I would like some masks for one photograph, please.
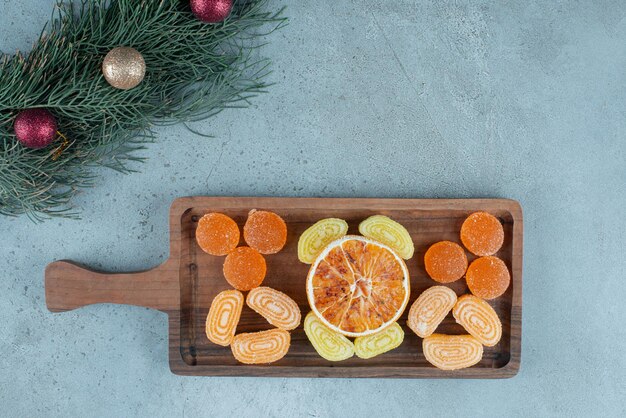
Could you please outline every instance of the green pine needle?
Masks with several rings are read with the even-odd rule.
[[[99,165],[126,173],[133,171],[128,163],[142,160],[136,153],[154,138],[153,126],[192,122],[208,118],[227,108],[248,106],[250,99],[269,87],[264,79],[270,73],[268,60],[257,58],[258,40],[287,23],[281,11],[266,12],[267,0],[237,0],[229,18],[219,24],[204,24],[191,14],[187,0],[82,0],[77,3],[58,3],[51,23],[26,57],[19,53],[0,57],[0,214],[12,216],[26,214],[35,220],[58,216],[77,217],[77,210],[71,206],[71,199],[80,189],[92,186],[96,180],[93,168]],[[56,161],[51,157],[60,140],[44,150],[31,150],[18,143],[13,132],[13,120],[22,109],[45,107],[55,115],[60,130],[70,141],[70,145]],[[145,79],[139,86],[127,91],[114,89],[106,82],[101,72],[102,60],[109,51],[118,46],[131,46],[143,54],[147,68]]]

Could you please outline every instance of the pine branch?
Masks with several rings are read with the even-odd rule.
[[[258,57],[259,39],[284,25],[282,11],[266,12],[266,0],[236,0],[231,16],[220,24],[204,24],[191,15],[187,1],[169,0],[82,0],[77,3],[58,3],[51,22],[29,54],[0,57],[0,214],[13,216],[25,213],[35,221],[56,216],[77,217],[77,210],[71,206],[71,199],[80,189],[92,186],[95,182],[94,167],[100,165],[126,173],[133,171],[127,163],[141,160],[136,153],[154,138],[152,126],[191,122],[209,118],[226,108],[247,106],[250,99],[269,87],[264,80],[269,73],[269,61]],[[71,141],[70,145],[56,161],[51,156],[56,146],[40,150],[27,149],[16,141],[13,131],[13,121],[21,109],[47,107],[57,118],[59,129]],[[99,68],[106,53],[117,46],[130,46],[141,52],[146,62],[147,74],[140,85],[128,91],[113,89],[104,79]]]

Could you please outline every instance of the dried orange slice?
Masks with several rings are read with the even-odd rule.
[[[219,213],[208,213],[199,219],[196,231],[196,240],[201,249],[209,254],[219,256],[226,255],[236,247],[240,238],[240,231],[235,221],[226,215]]]
[[[313,263],[323,248],[335,240],[345,236],[348,230],[348,224],[344,220],[336,218],[329,218],[320,220],[303,232],[298,241],[298,257],[301,262],[308,264]]]
[[[271,324],[279,328],[286,330],[290,330],[294,329],[300,324],[301,318],[300,310],[296,302],[288,296],[281,292],[268,287],[257,287],[249,292],[246,299],[247,305],[262,316]]]
[[[432,334],[450,311],[456,302],[457,298],[456,293],[447,287],[443,286],[432,286],[424,291],[415,301],[411,307],[408,317],[407,324],[417,335],[423,338]]]
[[[414,253],[414,247],[413,242],[406,228],[397,222],[383,215],[376,215],[368,218],[361,222],[359,226],[359,232],[364,236],[384,244],[391,248],[406,260],[410,259]]]
[[[249,214],[243,229],[244,233],[244,238],[247,244],[258,251],[262,254],[274,254],[280,251],[284,247],[287,237],[287,226],[283,219],[278,215],[272,212],[256,210],[253,209]]]
[[[226,279],[232,286],[241,291],[246,291],[259,286],[265,278],[266,270],[266,264],[263,256],[253,249],[249,247],[238,247],[227,255],[223,267],[223,272]]]
[[[463,244],[469,251],[478,256],[486,256],[495,254],[502,246],[504,239],[504,231],[501,223],[496,217],[486,212],[474,212],[462,224],[460,236]]]
[[[510,275],[505,263],[499,258],[493,256],[479,257],[471,263],[466,274],[466,279],[469,290],[475,295],[484,299],[493,299],[500,296],[505,293],[510,283]]]
[[[289,332],[279,329],[268,330],[250,333],[243,333],[235,336],[231,344],[231,349],[234,356],[239,362],[246,364],[265,364],[277,361],[284,357],[288,352],[290,345],[290,336]]]
[[[425,268],[429,276],[434,280],[441,283],[448,283],[453,282],[459,279],[464,275],[468,265],[468,261],[463,248],[459,245],[453,242],[447,241],[442,241],[436,243],[429,247],[424,256],[424,260]]]
[[[371,335],[356,338],[354,342],[355,352],[358,357],[365,359],[369,359],[394,349],[398,347],[403,342],[404,336],[404,332],[398,323],[394,323],[383,330]]]
[[[486,346],[494,346],[500,341],[502,333],[502,327],[500,319],[494,309],[485,301],[473,295],[462,295],[457,301],[453,309],[453,315],[457,323],[463,326],[467,332],[476,338],[482,344]]]
[[[407,305],[410,293],[409,272],[403,260],[388,246],[361,236],[345,236],[327,246],[312,265],[308,273],[306,286],[309,303],[313,311],[324,324],[334,331],[350,337],[357,337],[373,334],[385,328],[398,319]]]
[[[470,335],[455,335],[433,334],[431,336],[424,338],[422,343],[424,356],[428,362],[440,369],[445,370],[456,370],[472,366],[478,363],[482,359],[483,351],[483,346],[477,339]]]
[[[313,312],[309,312],[304,321],[304,331],[314,348],[320,356],[329,361],[341,361],[350,358],[354,355],[354,346],[352,342],[343,335],[332,330],[321,322]]]
[[[205,329],[207,337],[213,343],[224,346],[228,346],[231,342],[234,336],[240,317],[244,302],[243,294],[237,290],[227,290],[220,292],[213,300],[209,312],[207,316]]]

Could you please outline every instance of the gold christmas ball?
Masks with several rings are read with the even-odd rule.
[[[128,47],[118,47],[111,50],[104,59],[102,66],[102,71],[105,78],[110,85],[116,88],[126,90],[133,88],[142,82],[145,75],[146,67],[144,59],[142,55],[136,49]]]

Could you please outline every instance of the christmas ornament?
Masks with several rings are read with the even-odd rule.
[[[102,71],[107,82],[113,87],[124,90],[132,89],[142,82],[144,78],[146,69],[144,58],[138,51],[133,48],[127,47],[118,47],[111,50],[106,56],[102,65]]]
[[[17,116],[14,123],[14,129],[16,137],[20,143],[29,148],[38,149],[46,147],[53,142],[57,135],[57,123],[55,118],[47,109],[38,108],[21,111]]]
[[[188,0],[139,1],[135,0],[81,0],[79,8],[74,1],[59,1],[55,8],[54,18],[28,54],[0,54],[0,217],[27,213],[31,219],[42,220],[51,217],[72,217],[77,215],[76,206],[70,202],[80,191],[93,186],[100,173],[95,167],[103,165],[125,173],[134,172],[144,142],[151,140],[153,124],[169,124],[209,118],[224,108],[248,106],[250,98],[267,88],[268,62],[253,51],[266,41],[264,34],[284,26],[286,20],[279,10],[271,10],[268,0],[241,0],[233,7],[227,24],[203,25],[191,12]],[[123,74],[119,69],[128,67],[128,54],[115,51],[103,63],[106,53],[118,46],[131,46],[146,54],[145,64],[139,54],[133,51],[131,74],[138,74],[134,82],[117,84]],[[46,113],[34,123],[29,111],[16,123],[16,117],[22,110],[45,106],[59,121],[55,137],[54,121]],[[141,82],[140,86],[124,93],[103,82],[105,76],[116,86],[126,88]],[[43,146],[47,148],[32,153],[26,146]],[[146,62],[151,74],[141,81]],[[48,127],[43,134],[38,128]],[[128,81],[127,73],[121,79]]]
[[[191,10],[198,19],[204,22],[211,23],[216,23],[225,20],[229,15],[232,9],[233,4],[233,0],[191,0],[190,2]]]

